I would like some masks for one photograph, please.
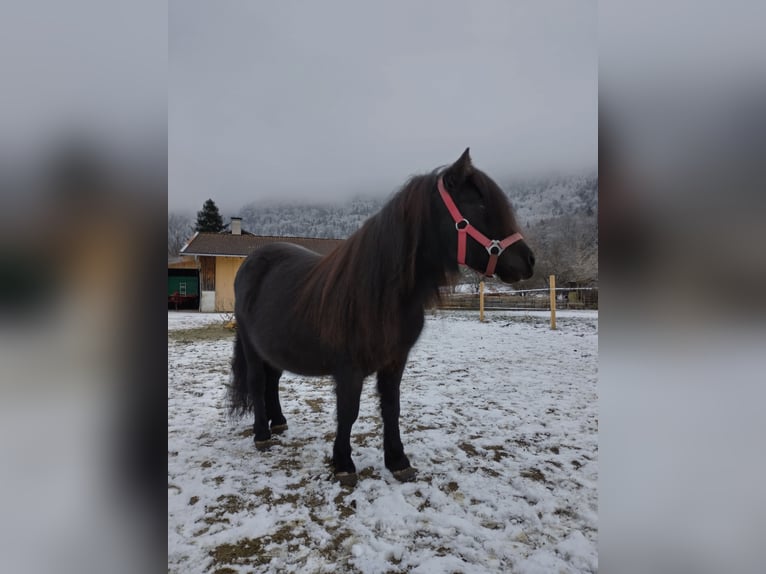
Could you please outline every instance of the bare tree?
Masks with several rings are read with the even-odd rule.
[[[536,259],[535,276],[522,287],[539,287],[547,285],[549,275],[556,275],[558,284],[562,285],[569,281],[593,280],[598,278],[598,230],[595,215],[575,214],[568,214],[539,221],[529,228],[530,245],[535,253]]]
[[[189,217],[175,213],[168,213],[168,256],[175,256],[179,255],[180,250],[193,233],[193,226]]]
[[[465,285],[469,285],[472,293],[479,293],[479,286],[484,277],[480,274],[474,270],[470,269],[466,267],[461,267],[461,274],[460,283]]]

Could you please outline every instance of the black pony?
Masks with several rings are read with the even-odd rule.
[[[412,178],[376,215],[326,257],[289,243],[274,243],[255,250],[241,265],[235,281],[235,312],[237,332],[232,363],[233,381],[230,390],[231,412],[254,413],[254,441],[260,450],[270,447],[271,435],[288,428],[279,403],[278,384],[283,370],[309,376],[332,375],[336,382],[337,430],[333,451],[333,462],[337,479],[344,484],[356,483],[356,470],[351,456],[350,433],[358,415],[363,379],[376,372],[383,421],[385,466],[401,481],[410,480],[416,474],[404,452],[399,430],[399,387],[408,356],[424,325],[424,308],[439,298],[439,289],[458,271],[460,263],[509,283],[532,276],[535,257],[520,235],[509,201],[492,179],[472,165],[468,148],[452,166]]]

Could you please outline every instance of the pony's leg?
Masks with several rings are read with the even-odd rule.
[[[333,462],[336,478],[344,485],[353,486],[357,479],[355,466],[351,457],[350,435],[352,427],[358,416],[361,392],[364,376],[360,373],[349,370],[335,375],[336,385],[337,413],[337,431],[333,451]]]
[[[401,481],[408,481],[413,479],[416,473],[404,451],[400,436],[399,424],[400,408],[400,384],[406,359],[393,367],[378,371],[377,378],[377,385],[380,401],[384,432],[384,456],[385,466],[393,473],[394,477]]]
[[[266,383],[266,366],[263,360],[256,354],[251,345],[248,345],[249,349],[246,355],[247,361],[247,378],[248,392],[252,400],[254,420],[253,428],[255,446],[260,450],[264,450],[270,446],[271,433],[269,429],[266,411],[265,395]]]
[[[283,415],[279,399],[279,380],[283,372],[267,364],[264,365],[266,377],[265,400],[266,413],[267,417],[270,422],[270,429],[272,433],[280,433],[288,428],[286,419]]]

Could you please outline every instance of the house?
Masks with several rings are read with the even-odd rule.
[[[234,280],[239,267],[247,256],[258,247],[275,242],[288,242],[307,248],[323,255],[329,254],[344,240],[336,239],[266,236],[255,235],[241,229],[241,218],[232,218],[229,230],[221,233],[209,233],[197,232],[181,250],[181,256],[192,259],[199,274],[200,289],[199,296],[199,311],[234,312]]]

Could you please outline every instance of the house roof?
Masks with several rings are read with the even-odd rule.
[[[264,236],[247,234],[235,235],[228,233],[196,233],[180,251],[184,255],[224,256],[245,257],[258,247],[275,242],[289,242],[314,251],[322,255],[328,254],[344,241],[340,239],[331,239],[292,237]]]

